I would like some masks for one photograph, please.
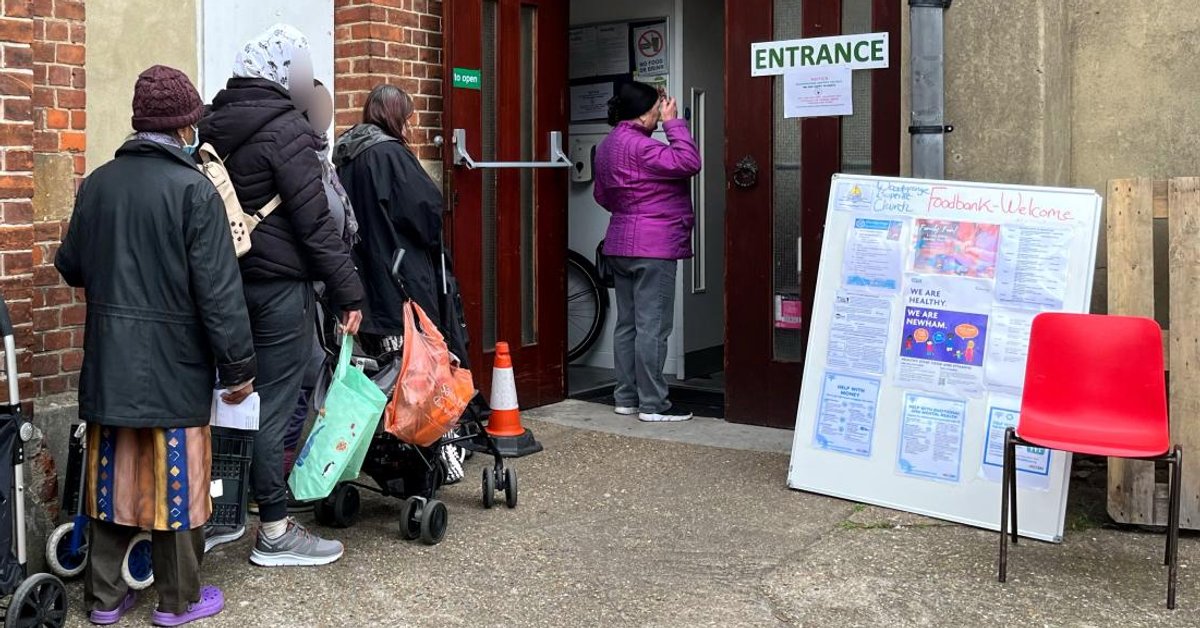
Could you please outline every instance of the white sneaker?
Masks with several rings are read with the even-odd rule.
[[[639,413],[639,409],[636,407],[616,406],[614,409],[614,413],[618,415],[625,416],[631,416]]]
[[[681,422],[690,420],[694,417],[692,413],[679,410],[672,406],[657,413],[639,413],[639,420],[645,422]]]
[[[446,445],[441,448],[440,454],[446,469],[446,475],[443,481],[444,485],[452,485],[462,480],[464,476],[464,472],[459,454],[459,448],[454,445]]]

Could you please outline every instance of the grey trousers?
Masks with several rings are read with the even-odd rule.
[[[179,532],[152,531],[152,564],[154,575],[154,585],[159,598],[158,609],[164,612],[177,614],[186,612],[190,604],[200,600],[200,571],[205,545],[203,526]],[[85,605],[88,610],[114,610],[129,590],[122,576],[122,563],[130,542],[140,529],[92,519],[88,523],[88,542],[89,554],[85,584]]]
[[[255,436],[251,469],[251,495],[259,506],[261,522],[282,521],[287,515],[287,490],[284,472],[284,437],[295,410],[302,383],[312,352],[314,294],[310,283],[298,281],[277,281],[273,282],[246,282],[244,288],[253,334],[258,367],[254,388],[260,396],[260,425]]]
[[[617,384],[614,394],[617,405],[621,407],[637,407],[641,413],[657,413],[669,408],[668,387],[663,371],[667,355],[667,341],[673,328],[678,261],[646,258],[610,257],[611,265],[614,271],[617,308],[617,317],[614,339],[614,353]]]

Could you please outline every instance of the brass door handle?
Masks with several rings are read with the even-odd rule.
[[[737,162],[733,170],[731,177],[732,182],[736,187],[744,189],[754,187],[757,183],[759,168],[757,163],[752,156],[748,155]]]

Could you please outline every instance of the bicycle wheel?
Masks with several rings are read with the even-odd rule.
[[[588,352],[598,339],[603,330],[608,308],[608,289],[602,286],[595,265],[584,256],[573,250],[568,250],[567,263],[567,330],[568,362],[574,361]]]

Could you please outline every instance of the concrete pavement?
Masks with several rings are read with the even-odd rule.
[[[1193,536],[1182,538],[1179,611],[1164,610],[1165,570],[1161,565],[1162,535],[1091,527],[1086,517],[1060,546],[1026,541],[1013,551],[1008,585],[994,582],[995,534],[786,489],[787,455],[663,441],[561,426],[567,413],[617,432],[646,429],[602,406],[567,404],[526,413],[527,422],[547,448],[544,453],[514,462],[522,476],[519,508],[483,510],[479,496],[480,456],[468,463],[468,480],[443,491],[452,518],[443,544],[431,548],[401,540],[396,526],[399,501],[367,496],[361,523],[349,530],[323,531],[347,542],[347,557],[330,567],[267,570],[248,565],[249,539],[215,550],[206,564],[205,580],[223,586],[230,604],[225,614],[197,626],[1028,626],[1189,626],[1200,622],[1200,542]],[[717,430],[726,445],[739,444],[739,427],[695,425],[698,432]],[[154,594],[150,593],[125,625],[145,625]],[[72,585],[73,625],[85,626],[78,583]]]

